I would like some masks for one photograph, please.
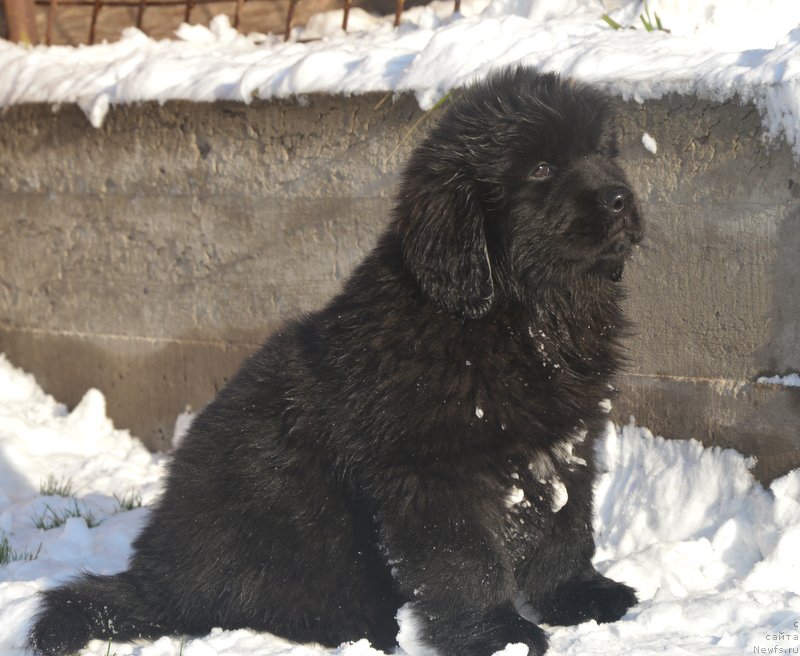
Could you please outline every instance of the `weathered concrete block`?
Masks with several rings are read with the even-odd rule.
[[[800,365],[800,294],[796,293],[800,270],[796,254],[800,245],[800,203],[796,184],[800,171],[786,146],[764,144],[759,118],[753,107],[704,103],[674,95],[646,106],[622,105],[620,115],[625,138],[624,161],[645,206],[648,223],[648,239],[640,263],[643,267],[628,278],[631,291],[630,311],[638,329],[633,358],[638,372],[654,375],[751,380],[765,372],[797,370]],[[660,147],[655,157],[635,142],[645,130],[655,137]]]
[[[106,392],[111,416],[155,447],[165,447],[176,414],[188,404],[198,409],[261,341],[285,319],[321,306],[374,243],[386,222],[402,161],[435,113],[409,134],[421,113],[411,97],[392,99],[375,94],[350,98],[318,96],[295,102],[139,105],[114,108],[101,130],[92,129],[75,107],[18,106],[7,110],[0,125],[0,218],[0,347],[15,363],[34,372],[52,394],[72,405],[90,385]],[[752,107],[673,96],[643,105],[616,101],[624,160],[648,219],[648,241],[625,272],[629,313],[637,326],[615,416],[625,422],[629,413],[664,436],[693,437],[759,456],[758,474],[765,480],[800,463],[800,390],[750,384],[760,374],[800,371],[800,171],[785,146],[764,144],[758,115]],[[659,143],[656,156],[641,146],[645,130]]]

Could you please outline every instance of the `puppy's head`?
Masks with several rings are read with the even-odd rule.
[[[449,310],[475,318],[487,313],[499,292],[522,298],[545,286],[571,286],[587,276],[617,282],[633,246],[642,239],[642,221],[628,181],[616,161],[616,137],[606,124],[608,108],[605,98],[590,88],[524,67],[503,70],[463,91],[424,141],[414,150],[405,171],[395,213],[406,263],[426,293]]]

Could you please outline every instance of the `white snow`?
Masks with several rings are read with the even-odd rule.
[[[520,644],[508,644],[502,651],[496,652],[496,656],[527,656],[529,650],[527,646]]]
[[[549,627],[552,655],[579,653],[585,656],[628,653],[639,656],[700,654],[723,655],[754,653],[773,647],[793,648],[800,644],[800,469],[776,480],[767,490],[754,482],[749,470],[753,462],[732,450],[704,449],[698,441],[663,440],[632,424],[617,429],[610,425],[598,448],[600,476],[597,488],[596,564],[603,573],[636,587],[641,601],[620,622],[602,625],[592,622],[569,628]],[[115,430],[105,414],[103,394],[91,389],[72,413],[41,391],[32,377],[14,368],[0,355],[0,534],[17,554],[38,555],[32,560],[16,560],[0,567],[0,655],[24,656],[23,642],[36,606],[35,594],[84,569],[107,574],[124,569],[132,541],[146,516],[147,509],[120,510],[116,499],[136,489],[147,506],[157,497],[166,457],[152,454],[125,431]],[[332,650],[313,645],[296,645],[266,633],[215,630],[208,636],[185,640],[168,637],[140,645],[112,644],[111,654],[144,656],[208,655],[248,656],[379,656],[364,640]],[[92,512],[100,524],[91,529],[79,516],[50,531],[35,528],[33,521],[47,505],[57,511],[73,503]],[[416,642],[413,615],[407,607],[399,612],[401,656],[433,656]],[[51,473],[58,480],[71,482],[73,499],[40,495],[39,485]],[[95,640],[82,655],[105,656],[109,645]],[[517,644],[499,652],[508,656],[525,654],[525,648]]]
[[[560,479],[554,477],[550,482],[552,488],[551,497],[551,511],[555,513],[559,512],[566,504],[568,500],[568,492],[566,487]]]
[[[586,460],[574,454],[574,445],[581,442],[585,439],[585,434],[576,433],[571,440],[570,438],[556,444],[553,449],[553,455],[560,460],[572,466],[587,466]]]
[[[506,498],[505,503],[508,508],[512,508],[516,505],[519,504],[525,500],[525,496],[524,491],[520,488],[516,486],[511,486],[511,487]]]
[[[654,155],[658,154],[657,153],[657,142],[649,133],[645,132],[642,136],[642,143],[645,149]]]
[[[759,377],[756,382],[776,385],[793,386],[800,387],[800,374],[793,373],[786,376]]]
[[[784,136],[800,157],[800,3],[795,0],[653,0],[646,4],[653,22],[657,13],[667,31],[646,32],[640,19],[645,7],[641,0],[466,0],[459,15],[453,15],[451,1],[437,0],[431,6],[408,9],[398,30],[392,27],[390,18],[375,18],[358,9],[352,10],[349,33],[341,32],[341,10],[315,16],[306,28],[296,28],[288,44],[276,35],[239,35],[223,15],[214,19],[209,27],[182,25],[173,40],[154,41],[133,27],[126,30],[118,42],[79,47],[26,47],[0,41],[0,107],[24,102],[79,103],[95,127],[100,125],[112,104],[177,99],[203,101],[285,97],[314,93],[413,92],[424,110],[430,108],[453,88],[485,75],[492,68],[519,61],[594,84],[626,99],[641,101],[677,92],[717,101],[753,102],[759,110],[768,139]],[[616,31],[600,18],[606,13],[624,28]]]

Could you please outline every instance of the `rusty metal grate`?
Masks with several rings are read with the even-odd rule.
[[[183,21],[189,23],[194,9],[200,5],[220,4],[220,0],[27,0],[34,6],[46,8],[47,14],[45,33],[45,43],[50,46],[53,42],[53,34],[56,15],[60,8],[69,7],[78,7],[91,8],[91,15],[89,22],[87,43],[91,45],[96,42],[98,18],[102,8],[127,8],[136,10],[134,25],[141,30],[145,12],[168,8],[184,7]],[[239,28],[244,3],[270,2],[275,0],[229,0],[233,5],[232,26]],[[284,27],[284,40],[289,39],[296,7],[301,0],[289,0]],[[342,28],[346,31],[353,0],[345,0]],[[399,25],[402,12],[404,8],[405,0],[395,0],[395,26]],[[454,12],[460,11],[460,0],[454,0]]]

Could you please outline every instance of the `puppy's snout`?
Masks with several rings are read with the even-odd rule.
[[[604,194],[604,206],[612,216],[620,216],[630,209],[632,204],[632,195],[630,191],[623,187],[613,187],[606,190]]]

